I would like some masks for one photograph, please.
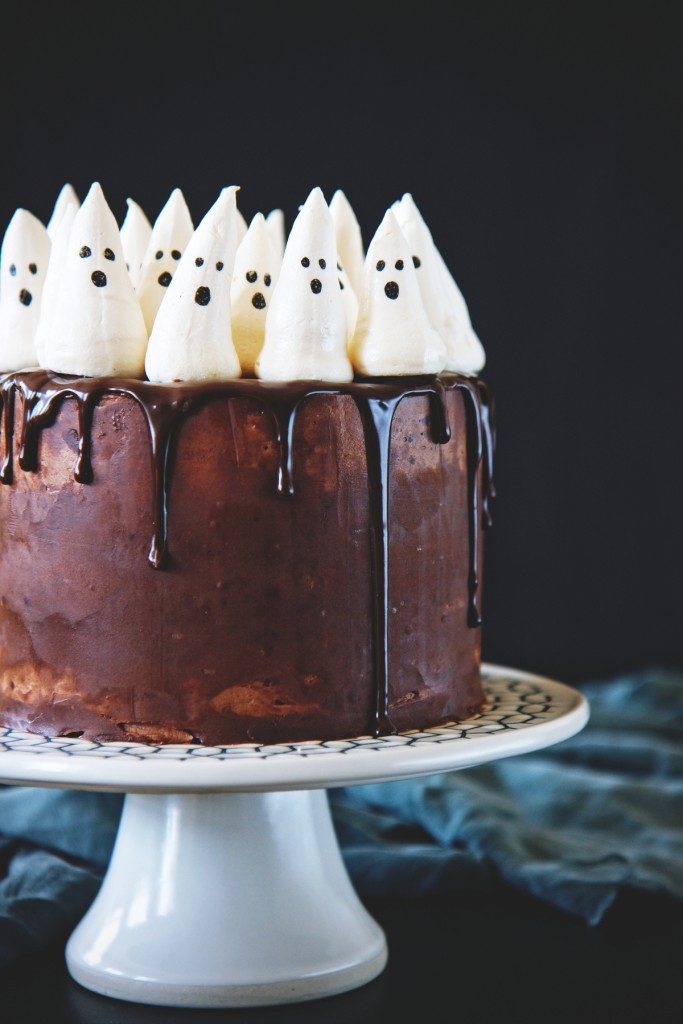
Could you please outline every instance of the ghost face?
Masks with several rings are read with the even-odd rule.
[[[25,307],[30,307],[37,295],[39,299],[45,268],[32,260],[27,263],[18,263],[13,261],[7,268],[6,279],[3,283],[3,291],[10,294],[10,301],[13,299]]]
[[[334,278],[326,260],[322,257],[316,258],[305,255],[300,259],[301,266],[305,272],[308,279],[308,284],[312,293],[319,296],[322,293],[324,285],[328,287],[334,287]]]
[[[209,305],[212,299],[210,284],[214,274],[223,274],[225,269],[223,261],[217,260],[212,268],[210,261],[199,254],[194,260],[194,264],[197,269],[197,281],[208,281],[209,283],[199,283],[196,288],[194,295],[194,301],[198,307],[205,307]]]
[[[256,310],[263,313],[264,318],[273,279],[273,275],[268,270],[261,274],[255,269],[250,269],[245,272],[245,280],[249,288],[252,292],[250,299],[251,306]]]
[[[386,300],[392,303],[397,301],[401,293],[401,276],[405,268],[405,263],[404,259],[399,258],[393,261],[388,261],[380,257],[375,264],[375,270],[377,277],[377,281]]]
[[[107,270],[112,274],[112,269],[110,265],[116,261],[116,257],[114,251],[109,247],[104,247],[100,253],[94,253],[91,247],[84,243],[80,248],[78,254],[79,258],[84,261],[84,265],[87,269],[91,283],[94,287],[99,289],[107,287],[108,283]]]

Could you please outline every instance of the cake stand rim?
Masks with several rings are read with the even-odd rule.
[[[542,749],[577,734],[589,720],[588,700],[575,688],[537,674],[489,663],[482,663],[483,680],[504,678],[511,708],[489,709],[467,721],[425,730],[415,730],[374,741],[369,737],[312,743],[234,746],[227,748],[203,748],[182,745],[152,748],[143,744],[105,743],[71,740],[58,747],[57,740],[11,730],[0,733],[0,783],[100,791],[146,793],[255,792],[338,787],[390,781],[476,766],[490,761]],[[511,710],[515,685],[525,683],[538,689],[530,703],[523,701],[531,695],[522,691],[520,709]]]

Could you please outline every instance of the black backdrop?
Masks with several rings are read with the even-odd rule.
[[[413,192],[466,296],[489,357],[486,377],[497,392],[500,436],[496,525],[488,540],[485,646],[488,658],[577,679],[653,663],[680,664],[681,382],[678,373],[681,338],[681,59],[674,4],[538,4],[411,5],[410,15],[385,4],[279,4],[237,5],[196,1],[177,11],[171,3],[56,5],[50,14],[28,5],[3,19],[0,58],[3,158],[0,164],[1,220],[20,204],[46,219],[60,185],[70,179],[83,196],[90,181],[99,178],[118,216],[129,193],[154,217],[173,186],[182,186],[197,220],[224,183],[240,183],[245,214],[281,204],[290,218],[313,184],[346,189],[368,239],[387,205],[407,189]]]

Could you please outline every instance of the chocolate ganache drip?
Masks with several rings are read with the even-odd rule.
[[[481,528],[491,525],[491,500],[494,496],[493,461],[495,442],[494,405],[487,385],[479,379],[447,374],[438,377],[365,380],[344,384],[298,381],[283,384],[244,379],[212,383],[165,385],[130,379],[60,377],[42,369],[0,376],[1,421],[4,446],[0,468],[0,482],[12,483],[16,392],[23,396],[19,465],[24,472],[37,471],[40,432],[52,424],[64,399],[74,398],[78,409],[79,443],[73,478],[86,485],[93,480],[91,457],[93,410],[105,394],[128,395],[143,411],[149,432],[153,475],[152,532],[149,560],[153,569],[163,569],[168,555],[168,502],[173,444],[181,421],[214,397],[256,400],[272,417],[279,454],[276,490],[286,500],[296,495],[296,468],[293,462],[293,441],[297,412],[304,400],[317,395],[349,395],[355,402],[363,426],[368,474],[373,625],[373,653],[376,699],[372,730],[376,736],[394,732],[389,715],[388,617],[389,589],[389,472],[392,424],[398,404],[408,396],[427,396],[430,406],[431,436],[434,443],[445,444],[451,439],[445,393],[454,389],[462,394],[467,422],[467,472],[469,532],[468,625],[474,628],[481,624],[478,571]],[[481,468],[481,508],[478,483]]]

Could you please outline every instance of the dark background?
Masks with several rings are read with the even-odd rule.
[[[244,214],[281,205],[290,219],[313,185],[346,190],[369,240],[387,205],[407,190],[412,191],[465,295],[489,357],[485,375],[496,392],[499,414],[498,502],[487,554],[485,653],[488,658],[574,680],[652,664],[680,664],[681,366],[681,56],[675,4],[500,4],[412,5],[409,14],[386,4],[321,4],[239,5],[195,2],[184,6],[147,2],[4,12],[0,50],[3,156],[0,166],[1,221],[21,204],[46,220],[61,183],[70,179],[81,195],[98,178],[119,218],[130,194],[153,220],[173,186],[182,186],[197,222],[223,184],[239,183]]]

